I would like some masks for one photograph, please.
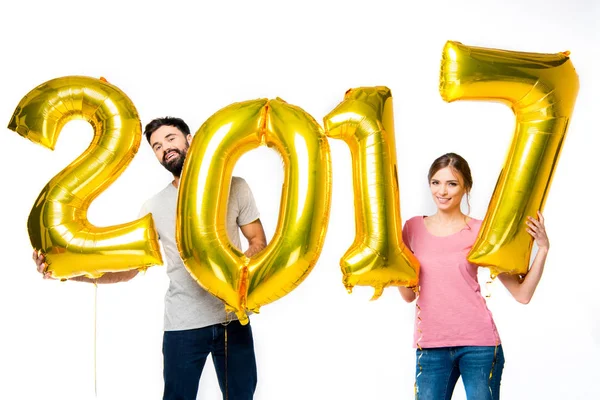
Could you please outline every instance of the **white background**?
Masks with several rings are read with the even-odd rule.
[[[483,47],[547,53],[569,50],[580,79],[579,96],[545,211],[551,247],[545,273],[532,302],[525,307],[512,299],[498,281],[492,285],[489,306],[498,324],[507,359],[501,387],[504,399],[599,399],[600,313],[597,237],[599,191],[597,182],[599,62],[599,6],[592,0],[400,1],[214,1],[212,6],[176,1],[4,1],[0,7],[0,126],[0,214],[0,399],[160,399],[162,394],[162,337],[163,297],[168,283],[164,267],[156,266],[127,283],[97,288],[97,362],[94,370],[94,285],[42,280],[32,261],[26,222],[31,206],[45,183],[85,149],[91,140],[92,128],[84,122],[73,122],[64,127],[54,153],[5,129],[16,105],[27,92],[47,80],[68,75],[104,76],[132,98],[144,125],[157,116],[172,115],[184,118],[194,132],[212,114],[230,103],[262,97],[279,97],[308,111],[318,122],[342,100],[347,88],[385,84],[393,93],[403,220],[435,211],[427,190],[426,171],[433,158],[453,150],[469,160],[473,171],[472,216],[482,219],[513,133],[515,119],[508,107],[498,103],[468,102],[444,103],[437,91],[441,52],[447,39]],[[342,141],[330,140],[333,164],[333,193],[330,223],[322,255],[310,276],[294,292],[263,308],[261,314],[252,317],[259,372],[256,399],[409,399],[413,395],[414,351],[411,345],[414,305],[404,303],[395,288],[388,288],[380,299],[370,303],[371,288],[356,288],[353,294],[345,293],[338,261],[354,238],[350,152]],[[144,141],[127,171],[91,205],[88,218],[96,225],[109,225],[134,220],[143,201],[169,183],[170,176],[157,161]],[[275,229],[282,178],[280,157],[266,148],[245,155],[235,169],[252,186],[269,238]],[[220,398],[213,366],[208,362],[201,381],[200,399]],[[454,399],[465,399],[460,381]]]

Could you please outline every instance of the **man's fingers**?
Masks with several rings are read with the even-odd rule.
[[[45,255],[41,253],[39,253],[39,254],[35,260],[36,264],[40,265],[41,263],[45,263]]]

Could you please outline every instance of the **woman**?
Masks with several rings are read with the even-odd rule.
[[[477,266],[468,262],[466,256],[476,240],[482,221],[463,214],[460,207],[463,196],[468,196],[472,186],[471,172],[467,162],[458,154],[448,153],[435,160],[430,168],[428,176],[431,193],[438,211],[430,217],[416,216],[407,221],[403,229],[403,240],[421,263],[419,279],[420,288],[417,303],[418,316],[415,331],[414,345],[417,349],[417,364],[415,390],[417,400],[450,400],[459,375],[462,377],[468,400],[499,399],[500,383],[504,360],[501,342],[492,317],[482,296],[477,278]],[[541,277],[549,247],[549,242],[545,230],[543,216],[538,212],[538,219],[528,217],[525,229],[535,240],[539,249],[525,279],[506,273],[497,276],[517,301],[526,305],[532,297]],[[411,288],[398,287],[405,302],[412,302],[417,296]]]

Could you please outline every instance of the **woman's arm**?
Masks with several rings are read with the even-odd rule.
[[[415,300],[416,296],[416,293],[413,288],[399,286],[398,289],[402,297],[406,302],[410,303]]]
[[[539,210],[537,213],[539,220],[531,217],[525,222],[528,226],[527,231],[535,240],[538,247],[538,251],[534,260],[526,276],[522,279],[518,276],[505,273],[497,275],[499,279],[517,301],[523,304],[528,304],[533,296],[535,291],[542,276],[549,248],[549,241],[545,230],[544,219]]]

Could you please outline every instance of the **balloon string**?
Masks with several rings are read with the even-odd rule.
[[[495,276],[491,274],[490,275],[485,284],[486,291],[485,298],[487,299],[491,298],[492,292],[492,285],[495,278]]]
[[[498,339],[496,339],[496,345],[494,351],[494,356],[488,380],[488,386],[490,394],[490,397],[493,398],[492,383],[492,378],[497,358],[497,351],[499,343],[498,344]]]
[[[225,347],[225,400],[228,400],[228,368],[227,364],[228,356],[228,323],[225,327],[224,337]]]
[[[228,327],[232,320],[229,319],[229,314],[226,310],[226,318],[224,323],[221,324],[224,326],[224,349],[225,355],[224,353],[225,361],[224,359],[225,375],[225,396],[224,400],[228,400],[228,362],[227,364],[228,358]]]
[[[488,380],[488,387],[491,397],[493,398],[492,382],[493,372],[496,364],[497,358],[497,352],[499,344],[499,339],[500,338],[496,337],[496,344],[494,350],[494,355],[490,372]],[[487,299],[491,298],[492,292],[492,287],[493,281],[497,277],[490,273],[490,278],[486,282],[486,293],[485,298]]]
[[[415,394],[415,399],[418,400],[418,388],[417,381],[423,370],[421,365],[420,360],[423,354],[423,350],[420,344],[423,337],[423,333],[420,327],[422,319],[420,318],[421,309],[418,303],[419,297],[419,288],[415,288],[416,297],[415,301],[417,312],[416,316],[417,320],[417,331],[419,336],[416,342],[417,347],[419,351],[419,355],[417,359],[418,372],[415,378],[414,390]]]
[[[98,288],[96,280],[94,280],[94,322],[93,326],[94,331],[93,335],[94,339],[93,349],[94,357],[94,389],[96,399],[97,397],[97,292]]]

